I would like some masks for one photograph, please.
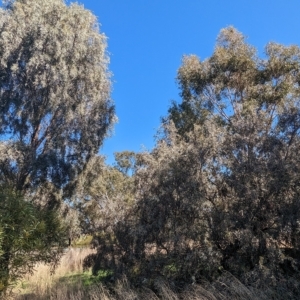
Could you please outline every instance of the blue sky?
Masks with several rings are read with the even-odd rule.
[[[119,121],[115,128],[114,136],[105,141],[101,153],[106,155],[108,163],[113,163],[113,152],[127,150],[140,151],[143,144],[148,150],[154,146],[154,136],[160,124],[160,118],[166,114],[171,100],[180,101],[179,90],[175,80],[176,74],[184,54],[197,54],[203,60],[211,55],[214,48],[216,38],[221,28],[232,25],[247,36],[250,43],[257,47],[262,55],[266,42],[273,41],[285,44],[300,44],[300,20],[299,16],[300,6],[300,1],[289,0],[186,0],[82,0],[78,2],[97,15],[101,24],[101,31],[108,36],[108,49],[111,61],[110,69],[113,73],[113,96]]]
[[[114,135],[105,141],[100,153],[106,155],[108,164],[113,162],[113,152],[127,150],[140,151],[143,144],[148,150],[154,146],[154,136],[160,124],[160,118],[165,115],[172,99],[180,101],[179,90],[175,81],[177,70],[184,54],[196,54],[202,59],[209,57],[213,51],[216,38],[221,28],[232,25],[247,36],[250,43],[257,47],[262,55],[265,44],[270,41],[286,44],[300,44],[300,16],[300,0],[167,0],[77,0],[95,14],[101,24],[101,31],[108,36],[108,49],[111,61],[110,68],[113,74],[113,90],[112,97],[115,103],[119,123],[115,125]]]

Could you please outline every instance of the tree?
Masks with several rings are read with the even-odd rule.
[[[95,156],[92,162],[86,170],[85,180],[81,185],[82,187],[73,198],[73,204],[79,212],[81,227],[85,233],[89,233],[96,237],[100,233],[111,231],[111,227],[121,219],[130,206],[132,206],[134,202],[134,180],[132,176],[127,175],[125,171],[121,172],[118,167],[113,167],[105,164],[103,156]],[[127,171],[128,170],[127,161],[122,160],[123,163],[122,167]],[[129,155],[132,156],[133,154],[128,152],[124,152],[125,156]]]
[[[0,223],[1,233],[0,272],[0,296],[5,293],[9,285],[20,279],[26,274],[33,272],[34,267],[37,262],[49,263],[54,267],[58,262],[62,251],[66,245],[65,233],[66,229],[62,224],[59,217],[55,211],[50,212],[46,209],[39,209],[32,203],[28,199],[24,199],[20,192],[16,192],[8,188],[1,187],[0,194]]]
[[[170,280],[178,286],[218,276],[224,270],[231,272],[245,283],[259,285],[282,284],[284,276],[289,283],[300,275],[300,185],[300,162],[298,153],[300,146],[300,48],[296,46],[285,46],[273,43],[266,45],[266,58],[259,58],[254,47],[248,44],[244,36],[232,26],[221,30],[213,55],[202,62],[194,55],[184,57],[183,63],[178,72],[178,80],[182,93],[182,104],[172,108],[169,115],[164,120],[163,133],[152,152],[139,155],[135,174],[136,190],[136,203],[123,220],[115,226],[114,256],[102,257],[100,247],[94,269],[109,265],[117,275],[125,273],[139,284],[145,283],[152,284],[154,279],[162,276]],[[191,125],[190,114],[195,122]]]
[[[0,153],[0,182],[16,187],[19,191],[40,191],[48,204],[54,205],[58,202],[62,191],[70,197],[76,185],[76,180],[94,155],[98,152],[114,121],[114,106],[110,98],[110,74],[107,69],[108,59],[106,52],[106,37],[100,33],[96,17],[91,12],[76,4],[66,5],[63,0],[17,0],[8,3],[5,10],[1,10],[0,37]],[[52,194],[52,199],[45,197],[45,193]]]
[[[300,106],[299,99],[300,49],[296,46],[287,47],[274,43],[269,43],[266,48],[266,59],[260,59],[253,47],[247,44],[243,35],[233,28],[229,27],[221,31],[216,48],[212,57],[202,62],[195,56],[185,57],[182,66],[179,70],[178,77],[182,90],[183,101],[200,103],[208,111],[207,120],[220,125],[217,134],[219,140],[218,145],[219,152],[214,158],[214,166],[211,170],[211,182],[216,192],[216,196],[210,200],[214,208],[212,215],[212,238],[223,255],[222,266],[239,276],[247,271],[265,267],[278,275],[288,264],[293,272],[299,272],[299,261],[296,254],[299,250],[299,172],[300,166],[297,151],[300,145]],[[293,251],[284,250],[288,245]]]
[[[206,118],[207,110],[200,105],[202,104],[188,101],[184,101],[180,103],[173,101],[169,109],[168,108],[168,113],[167,117],[162,118],[162,123],[168,124],[171,120],[173,122],[178,132],[182,137],[187,138],[186,133],[192,131],[195,125],[202,125]]]
[[[3,252],[0,263],[2,284],[5,288],[9,282],[31,270],[36,261],[56,262],[62,251],[63,240],[67,241],[65,232],[60,225],[57,214],[62,200],[70,199],[73,193],[79,188],[90,162],[97,153],[105,138],[109,133],[115,119],[114,106],[110,98],[110,74],[108,70],[108,58],[106,52],[106,37],[100,33],[96,17],[91,12],[76,4],[66,5],[63,0],[17,0],[5,2],[4,9],[0,10],[0,186],[10,187],[12,190],[1,192],[1,212],[0,227],[3,232],[2,248]]]
[[[136,153],[132,151],[126,151],[128,150],[120,152],[116,152],[114,153],[115,159],[115,167],[121,172],[125,175],[131,174],[131,176],[134,172],[136,160]]]

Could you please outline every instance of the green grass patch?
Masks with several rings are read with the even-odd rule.
[[[75,273],[70,274],[59,278],[58,281],[60,283],[72,284],[76,284],[77,282],[81,282],[83,285],[87,287],[100,282],[104,281],[113,274],[112,271],[108,270],[100,270],[96,276],[92,275],[91,272]]]
[[[174,274],[178,271],[177,267],[175,263],[170,263],[172,264],[169,264],[165,266],[164,266],[163,270],[164,274],[168,274],[169,275]]]
[[[71,245],[73,246],[71,247],[87,247],[91,244],[93,237],[91,235],[87,235],[85,236],[79,237],[79,238],[74,240]]]

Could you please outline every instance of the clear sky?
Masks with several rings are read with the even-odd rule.
[[[221,28],[232,25],[247,36],[249,42],[258,48],[262,55],[266,42],[273,41],[285,44],[300,44],[300,0],[164,0],[80,0],[79,3],[97,15],[101,24],[101,31],[108,36],[108,49],[111,61],[110,69],[113,73],[113,97],[119,122],[115,127],[114,135],[105,141],[101,153],[106,155],[110,164],[113,160],[113,152],[127,150],[140,151],[143,144],[148,150],[154,146],[154,136],[160,123],[160,118],[166,114],[171,100],[180,101],[179,90],[176,83],[176,74],[184,54],[197,54],[203,60],[211,55],[214,48],[216,38]]]
[[[300,44],[300,0],[295,0],[77,0],[86,8],[92,11],[98,18],[101,25],[101,31],[108,36],[108,49],[111,61],[110,68],[113,74],[113,90],[112,97],[115,103],[119,123],[115,125],[114,135],[105,141],[101,153],[108,157],[107,163],[113,163],[113,152],[127,150],[140,151],[143,144],[148,150],[154,146],[154,136],[160,124],[160,118],[166,114],[171,100],[180,101],[179,90],[176,83],[176,74],[184,54],[196,54],[202,59],[209,57],[213,51],[216,38],[221,28],[232,25],[247,36],[250,43],[257,47],[262,55],[265,44],[270,41],[286,44]]]

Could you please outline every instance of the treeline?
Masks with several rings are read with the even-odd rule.
[[[109,270],[111,275],[107,280],[111,283],[125,276],[133,286],[155,289],[158,280],[166,281],[175,291],[204,280],[213,281],[228,271],[246,285],[258,288],[270,287],[276,290],[289,290],[291,297],[299,298],[300,227],[300,47],[268,43],[263,59],[259,57],[255,48],[247,43],[244,36],[233,27],[221,29],[213,55],[204,61],[193,55],[184,57],[177,76],[182,99],[181,103],[173,103],[162,121],[155,147],[149,152],[134,153],[126,151],[115,154],[116,162],[114,166],[107,166],[98,151],[114,122],[114,106],[110,99],[110,80],[107,64],[105,37],[100,33],[94,15],[77,5],[66,6],[62,0],[18,0],[11,2],[1,11],[0,34],[0,181],[2,185],[0,219],[2,253],[0,257],[0,287],[4,291],[10,282],[22,276],[21,267],[30,271],[37,260],[55,264],[68,239],[84,233],[92,234],[97,253],[87,257],[84,263],[96,275],[99,270]],[[57,250],[50,257],[45,248]],[[23,258],[14,263],[14,257],[21,254]],[[24,210],[29,218],[24,219]]]
[[[94,256],[91,264],[95,273],[102,268],[112,269],[116,277],[126,275],[135,285],[145,285],[155,288],[156,279],[167,279],[173,287],[179,288],[204,280],[215,280],[224,272],[229,272],[245,284],[263,288],[267,286],[276,289],[286,289],[293,292],[296,299],[299,291],[299,249],[300,161],[299,157],[300,101],[300,50],[298,46],[285,46],[269,42],[266,48],[265,58],[259,58],[256,51],[235,28],[230,27],[220,31],[213,55],[202,62],[195,56],[185,56],[177,78],[181,90],[182,102],[171,105],[168,115],[163,119],[161,133],[152,152],[136,154],[133,168],[134,192],[134,205],[127,210],[122,219],[112,225],[107,237],[99,236],[94,239],[98,242],[98,254]]]

